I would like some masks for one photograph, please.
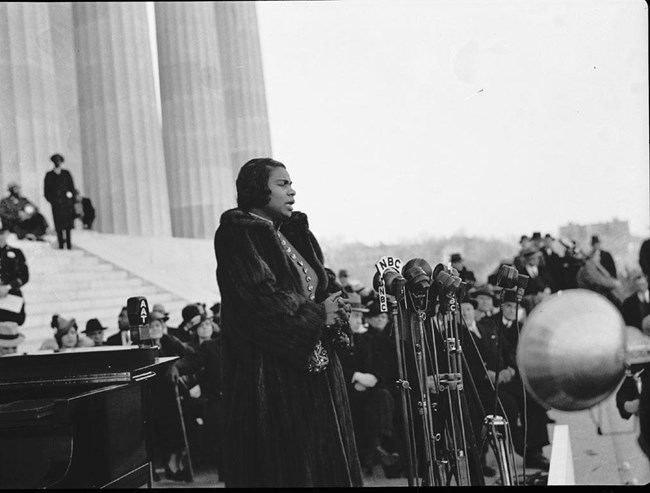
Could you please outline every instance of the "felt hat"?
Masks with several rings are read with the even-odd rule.
[[[152,310],[149,314],[149,324],[153,321],[157,320],[165,322],[169,320],[169,317],[167,313],[163,311],[157,310]]]
[[[185,306],[182,311],[183,326],[185,330],[192,330],[200,324],[206,319],[207,319],[207,315],[202,311],[196,303]]]
[[[481,295],[490,296],[494,301],[496,297],[494,291],[488,283],[483,285],[477,286],[470,290],[470,295],[475,298]]]
[[[591,238],[591,245],[594,245],[596,243],[600,243],[600,240],[598,236],[597,235],[593,235]]]
[[[460,253],[453,253],[450,258],[450,262],[452,263],[461,262],[463,259]]]
[[[382,313],[386,313],[381,311],[379,300],[375,299],[371,299],[366,305],[367,310],[366,317],[374,317]]]
[[[63,156],[57,153],[58,154],[53,154],[50,158],[50,159],[53,163],[60,162],[64,162],[64,160]]]
[[[152,312],[155,311],[163,313],[165,316],[169,317],[170,313],[166,311],[165,306],[159,303],[157,303],[153,305],[151,310]]]
[[[85,329],[83,332],[88,334],[103,331],[107,328],[103,326],[97,318],[93,318],[88,320],[86,324]]]
[[[368,313],[369,309],[362,304],[361,297],[358,293],[354,292],[348,294],[347,298],[351,306],[351,310],[357,312]]]
[[[14,322],[5,321],[0,323],[0,347],[11,348],[17,347],[20,344],[25,341],[25,336],[18,331],[18,324]]]
[[[536,248],[532,246],[530,246],[523,249],[522,248],[521,254],[525,257],[529,257],[538,253],[539,253],[539,249]]]

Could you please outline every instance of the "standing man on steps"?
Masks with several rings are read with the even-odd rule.
[[[4,224],[0,228],[0,306],[0,322],[14,322],[20,326],[25,322],[25,315],[24,302],[19,306],[10,306],[8,295],[12,295],[17,297],[22,298],[22,293],[20,288],[28,282],[29,278],[29,273],[23,252],[19,249],[11,247],[7,243],[7,239],[9,234],[9,230]]]
[[[44,183],[44,196],[51,205],[54,224],[57,235],[59,249],[63,249],[65,244],[67,249],[71,249],[71,230],[74,226],[75,213],[74,206],[77,194],[71,173],[67,170],[60,167],[65,159],[59,154],[54,154],[50,159],[54,164],[54,168],[46,173]]]

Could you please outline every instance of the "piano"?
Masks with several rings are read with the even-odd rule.
[[[0,357],[0,489],[65,488],[133,488],[152,485],[150,434],[150,384],[153,378],[160,376],[177,357],[158,358],[158,347],[108,346],[104,347],[77,348],[59,352],[47,351]]]

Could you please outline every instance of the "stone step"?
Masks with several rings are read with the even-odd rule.
[[[129,293],[124,293],[123,296],[91,296],[81,299],[71,299],[68,297],[63,297],[46,301],[32,302],[28,302],[28,309],[30,316],[40,314],[54,313],[58,310],[65,312],[72,312],[80,308],[87,307],[97,307],[95,308],[113,307],[117,310],[126,304],[127,300],[130,296],[124,296]],[[156,303],[160,303],[164,304],[176,301],[178,298],[171,293],[161,292],[153,288],[145,295],[141,291],[136,296],[146,296],[148,303],[150,298],[155,299]]]
[[[90,290],[100,290],[106,288],[122,288],[136,289],[144,284],[143,280],[139,278],[105,279],[97,276],[93,279],[77,280],[69,280],[63,275],[60,280],[55,281],[51,278],[49,282],[39,283],[29,283],[22,289],[27,299],[27,293],[33,293],[39,295],[50,293],[54,291],[64,291],[70,294],[70,296],[76,297]]]
[[[38,289],[28,290],[29,284],[22,290],[27,303],[33,304],[61,301],[77,301],[82,304],[87,301],[105,297],[110,298],[122,298],[126,299],[131,296],[147,296],[154,295],[162,290],[153,285],[144,283],[138,286],[101,287],[93,289],[85,289],[72,291],[62,290],[42,290]]]
[[[27,258],[27,264],[31,273],[46,272],[50,272],[54,271],[58,272],[65,271],[70,271],[77,272],[86,271],[107,270],[116,269],[115,267],[107,263],[101,263],[98,258],[82,257],[76,260],[65,263],[55,263],[44,261],[34,262]]]
[[[67,282],[82,282],[99,279],[108,280],[127,279],[129,276],[127,272],[113,268],[109,265],[104,264],[101,269],[87,269],[76,271],[63,269],[58,271],[52,270],[46,272],[30,270],[30,283],[44,283],[49,282],[57,278]]]

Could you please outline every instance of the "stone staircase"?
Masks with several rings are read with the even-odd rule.
[[[117,318],[120,310],[130,296],[145,296],[150,306],[160,302],[170,314],[170,326],[178,326],[182,320],[180,311],[190,301],[157,286],[81,249],[61,250],[53,247],[54,241],[42,242],[21,241],[10,235],[9,244],[22,250],[25,255],[30,273],[30,281],[22,288],[25,300],[26,320],[20,331],[26,336],[26,340],[19,348],[20,353],[37,350],[46,338],[52,337],[54,331],[50,327],[51,316],[56,313],[67,319],[75,318],[80,329],[84,331],[86,322],[91,318],[98,318],[108,329],[105,333],[105,338],[117,332]]]

